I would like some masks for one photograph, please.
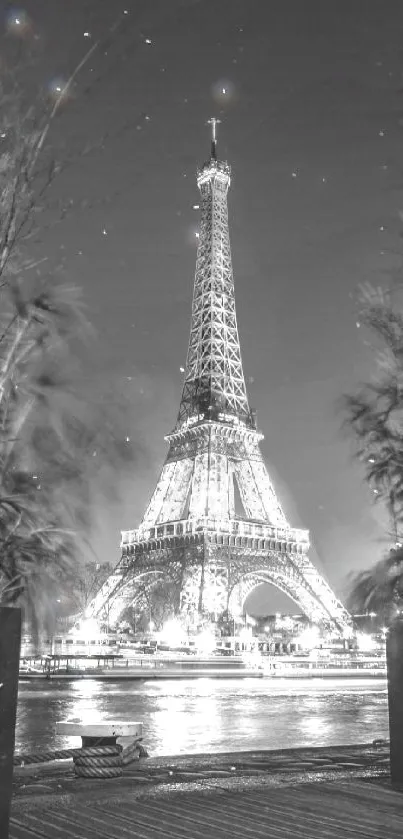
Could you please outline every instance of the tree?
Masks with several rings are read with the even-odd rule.
[[[137,616],[136,623],[139,629],[147,630],[151,619],[156,630],[160,631],[165,623],[176,614],[176,605],[178,597],[178,588],[175,582],[167,580],[157,582],[151,587],[146,587],[141,591],[137,593],[135,605],[136,615]]]
[[[377,562],[373,567],[353,576],[347,605],[352,614],[363,614],[374,615],[374,624],[378,629],[390,625],[401,612],[403,605],[403,549],[399,547],[390,551],[389,555]]]
[[[67,601],[73,608],[81,613],[84,611],[113,571],[113,566],[109,563],[88,562],[82,567],[78,576],[74,582],[74,587],[71,592],[67,593]]]
[[[126,468],[131,459],[131,446],[122,431],[119,416],[108,405],[91,403],[85,396],[84,378],[80,372],[87,359],[91,333],[79,291],[60,282],[57,276],[42,274],[42,258],[34,267],[29,260],[29,241],[38,227],[45,194],[59,169],[47,144],[51,125],[79,71],[98,45],[94,43],[53,101],[42,97],[33,103],[26,103],[26,92],[18,86],[18,75],[2,66],[0,124],[0,598],[4,605],[21,605],[35,635],[54,620],[54,605],[61,590],[74,586],[90,525],[93,482],[101,470]]]
[[[391,527],[390,535],[392,547],[387,556],[370,569],[355,575],[351,582],[349,602],[350,608],[356,612],[370,611],[378,614],[383,624],[393,621],[403,604],[403,388],[403,311],[393,303],[388,292],[366,286],[362,292],[361,324],[369,330],[375,343],[375,367],[372,381],[362,387],[358,393],[344,398],[345,426],[354,438],[357,457],[363,466],[365,480],[377,501],[383,503],[388,511]]]

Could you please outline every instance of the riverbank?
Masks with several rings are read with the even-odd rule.
[[[303,669],[289,668],[274,668],[269,669],[240,667],[233,668],[226,666],[221,669],[204,667],[141,667],[137,668],[121,667],[81,669],[64,671],[60,670],[30,671],[22,671],[19,676],[19,682],[28,682],[45,680],[59,682],[64,681],[93,680],[114,682],[156,680],[156,681],[179,680],[184,681],[203,678],[214,679],[288,679],[292,680],[305,679],[386,679],[386,670],[380,669],[326,668],[311,667]]]
[[[73,776],[72,763],[50,764],[17,768],[14,775],[14,793],[10,831],[10,839],[35,837],[69,839],[79,836],[83,839],[109,839],[146,837],[202,839],[267,835],[274,839],[285,836],[345,839],[357,834],[375,839],[399,839],[403,833],[403,795],[390,787],[388,745],[384,741],[378,744],[272,751],[245,752],[144,759],[125,768],[123,778],[108,781],[77,779]]]
[[[95,669],[88,671],[61,673],[22,673],[19,678],[20,682],[28,681],[66,681],[89,680],[107,681],[111,682],[157,680],[184,680],[205,678],[222,679],[237,679],[244,678],[251,679],[262,678],[265,674],[259,670],[236,669],[232,670],[228,668],[224,670],[194,669],[184,670],[168,669],[162,670],[141,668],[137,670],[126,669],[120,670],[114,668],[110,670],[100,671]]]

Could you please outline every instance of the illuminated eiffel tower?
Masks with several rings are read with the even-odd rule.
[[[155,490],[139,527],[122,533],[122,557],[115,570],[89,606],[87,617],[101,617],[107,608],[110,626],[116,622],[124,609],[162,581],[175,584],[178,594],[177,606],[180,614],[194,620],[200,615],[216,617],[223,613],[241,614],[247,595],[260,583],[270,583],[288,595],[314,623],[341,634],[351,631],[350,616],[308,557],[309,531],[291,528],[286,519],[263,460],[259,443],[264,437],[257,429],[248,401],[243,371],[237,325],[228,221],[227,198],[231,172],[229,165],[217,159],[216,120],[212,119],[211,156],[198,173],[197,182],[201,197],[201,223],[196,265],[190,337],[181,402],[175,429],[167,435],[169,451]]]

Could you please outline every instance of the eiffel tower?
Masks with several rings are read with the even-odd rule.
[[[181,617],[196,621],[202,614],[213,619],[222,614],[241,615],[247,595],[261,583],[270,583],[289,596],[312,622],[339,635],[351,633],[350,616],[308,557],[309,535],[307,530],[291,528],[287,521],[264,463],[259,444],[263,437],[250,410],[243,371],[237,325],[228,221],[227,198],[231,175],[230,166],[217,158],[216,119],[211,119],[212,136],[210,158],[197,173],[197,183],[201,196],[201,221],[196,264],[190,336],[181,402],[175,427],[166,437],[169,450],[156,487],[139,528],[122,532],[120,563],[85,612],[86,616],[100,618],[107,610],[109,624],[113,626],[126,606],[134,604],[146,592],[150,595],[157,582],[172,583],[178,592],[177,608]]]

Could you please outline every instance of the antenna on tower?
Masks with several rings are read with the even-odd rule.
[[[211,158],[215,160],[217,159],[216,153],[217,143],[217,133],[216,129],[217,125],[221,123],[221,120],[214,118],[210,118],[207,123],[210,124],[212,129],[211,150]]]

